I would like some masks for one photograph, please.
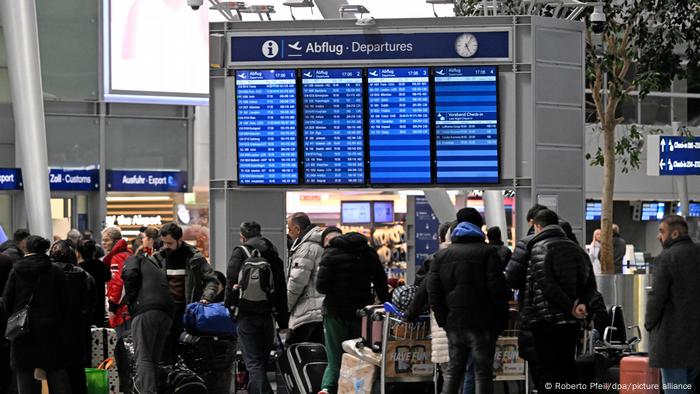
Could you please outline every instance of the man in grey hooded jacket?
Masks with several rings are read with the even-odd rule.
[[[294,241],[290,250],[287,289],[288,310],[290,314],[289,323],[289,333],[286,341],[288,346],[295,343],[306,342],[323,343],[323,328],[322,305],[324,296],[316,290],[316,283],[318,271],[323,252],[321,228],[312,224],[308,216],[304,213],[295,213],[289,217],[287,223],[288,233]]]

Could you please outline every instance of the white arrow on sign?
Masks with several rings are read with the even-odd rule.
[[[664,159],[662,159],[659,164],[660,169],[662,169],[663,170],[665,166],[665,164],[663,160]]]
[[[660,144],[661,148],[661,152],[665,152],[665,148],[666,144],[664,139],[662,139]]]

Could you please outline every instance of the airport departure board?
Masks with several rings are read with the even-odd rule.
[[[236,74],[236,106],[239,185],[289,185],[298,184],[297,124],[297,114],[296,81],[295,70],[238,70]]]
[[[363,78],[361,69],[304,69],[302,74],[303,131],[304,151],[304,180],[306,184],[345,185],[361,184],[365,183],[364,160],[363,92]]]
[[[443,67],[434,69],[435,119],[437,183],[467,183],[494,184],[499,182],[498,114],[497,107],[497,72],[495,66],[483,66],[479,67]]]
[[[370,164],[370,182],[374,184],[431,184],[430,103],[429,79],[428,68],[369,68],[368,72],[369,134]]]

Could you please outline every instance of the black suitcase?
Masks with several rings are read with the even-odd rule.
[[[327,365],[327,359],[325,347],[317,343],[300,343],[289,346],[278,359],[277,363],[280,375],[283,379],[289,394],[299,394],[316,393],[321,390],[321,385],[324,372]]]

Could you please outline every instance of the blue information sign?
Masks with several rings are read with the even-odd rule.
[[[406,59],[425,60],[453,60],[462,62],[468,58],[478,59],[482,61],[510,61],[510,29],[501,31],[470,31],[403,33],[386,34],[382,33],[354,34],[332,34],[273,36],[269,35],[259,36],[231,36],[231,54],[230,63],[279,62],[301,62],[336,61],[341,62],[371,60],[402,60]]]
[[[659,175],[700,175],[700,138],[693,137],[689,138],[684,136],[660,136],[659,151]]]
[[[151,171],[129,170],[106,170],[106,190],[110,191],[161,192],[187,192],[187,172],[181,171]]]
[[[362,71],[358,69],[302,69],[303,124],[304,146],[304,181],[308,184],[320,184],[335,185],[364,183],[363,103]]]
[[[99,190],[99,169],[71,169],[51,168],[49,175],[49,183],[51,190],[64,191],[90,191]]]
[[[445,184],[454,183],[473,183],[486,184],[499,182],[498,118],[497,103],[497,71],[495,66],[482,66],[478,67],[443,67],[435,69],[435,106],[437,183]]]
[[[369,68],[368,73],[369,132],[370,164],[370,178],[372,184],[406,184],[431,183],[429,80],[428,68]]]
[[[238,182],[243,185],[289,185],[298,183],[296,85],[295,70],[238,70],[236,74],[236,103],[238,162]]]
[[[438,234],[439,222],[434,213],[427,199],[423,196],[415,196],[415,255],[416,271],[430,255],[438,250],[439,246]]]
[[[14,168],[0,168],[0,190],[20,190],[23,186],[21,173],[20,169]]]

